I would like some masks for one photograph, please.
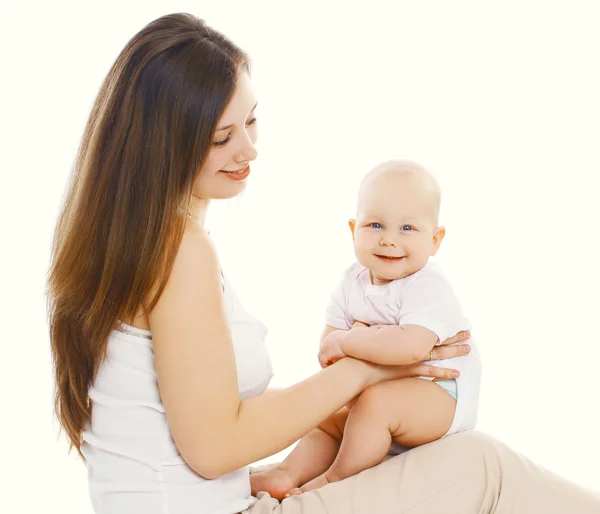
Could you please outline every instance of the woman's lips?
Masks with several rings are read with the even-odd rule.
[[[247,167],[240,171],[235,172],[231,172],[223,170],[219,170],[222,172],[229,178],[232,180],[237,181],[241,181],[248,177],[250,173],[250,166],[247,166]]]

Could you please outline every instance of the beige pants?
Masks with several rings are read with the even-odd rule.
[[[543,469],[491,437],[479,432],[463,432],[416,448],[386,461],[357,475],[314,491],[286,499],[281,503],[264,493],[258,493],[259,499],[244,514],[380,514],[387,513],[434,514],[481,514],[485,513],[508,514],[600,514],[600,494],[579,487]]]

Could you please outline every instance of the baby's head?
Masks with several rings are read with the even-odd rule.
[[[373,284],[384,284],[396,279],[403,278],[423,268],[430,257],[436,253],[445,234],[445,229],[438,226],[441,193],[436,179],[420,165],[409,161],[395,161],[382,163],[369,172],[363,181],[359,189],[356,219],[349,222],[353,236],[356,257],[361,264],[370,270]]]

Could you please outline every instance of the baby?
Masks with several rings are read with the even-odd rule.
[[[436,345],[460,332],[471,328],[460,307],[452,288],[436,265],[428,259],[437,253],[446,230],[438,225],[441,192],[435,178],[418,164],[406,161],[389,161],[378,166],[367,175],[359,190],[356,220],[349,220],[357,262],[347,269],[327,308],[325,328],[322,335],[319,357],[321,365],[325,367],[346,356],[382,364],[404,364],[426,359]],[[309,491],[356,474],[381,462],[388,453],[395,454],[454,433],[474,428],[477,416],[481,366],[476,346],[470,338],[471,352],[465,356],[428,363],[458,370],[461,374],[454,380],[434,381],[427,377],[408,378],[384,382],[371,387],[304,437],[290,455],[273,470],[251,475],[252,491],[265,490],[276,499]]]

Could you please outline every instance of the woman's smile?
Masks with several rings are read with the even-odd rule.
[[[219,170],[222,172],[226,174],[226,176],[232,180],[239,181],[246,179],[250,173],[250,166],[248,165],[247,167],[239,171],[233,171]]]

